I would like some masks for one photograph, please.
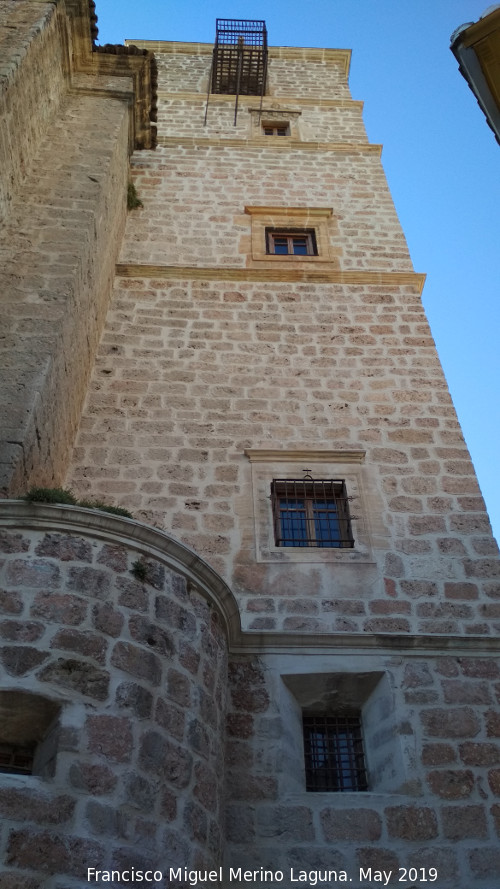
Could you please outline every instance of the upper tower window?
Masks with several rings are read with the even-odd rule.
[[[264,123],[262,126],[262,131],[264,135],[269,136],[290,136],[290,128],[288,123],[273,124],[274,123]]]
[[[266,229],[266,246],[268,254],[281,255],[295,255],[310,256],[317,255],[317,250],[315,233],[313,229],[302,230],[298,229],[292,229],[287,231],[271,229]]]

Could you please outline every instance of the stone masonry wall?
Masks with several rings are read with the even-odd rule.
[[[234,125],[234,97],[211,96],[205,125],[206,99],[196,94],[180,95],[165,93],[159,97],[158,131],[160,139],[178,140],[180,131],[183,138],[209,139],[214,138],[222,140],[247,139],[252,135],[261,137],[263,144],[268,144],[269,137],[262,136],[259,127],[259,103],[252,97],[240,97],[236,125]],[[297,116],[297,137],[312,143],[323,142],[340,143],[348,140],[354,143],[366,143],[367,139],[361,115],[361,103],[337,101],[333,100],[320,104],[305,105],[301,102],[292,101],[289,108],[284,101],[279,103],[285,107],[280,111],[272,97],[264,100],[260,123],[288,118],[287,110]]]
[[[120,279],[100,350],[68,482],[81,494],[114,499],[148,522],[168,530],[201,553],[236,588],[248,628],[320,631],[496,633],[500,616],[496,550],[477,485],[416,292],[409,288],[215,282],[153,279]],[[243,452],[247,448],[321,449],[326,441],[332,448],[361,448],[367,453],[361,471],[362,501],[355,501],[356,537],[364,529],[371,542],[360,564],[330,563],[318,552],[313,563],[255,562],[256,531],[250,465]]]
[[[420,300],[421,279],[415,275],[376,149],[359,140],[357,121],[342,146],[241,136],[230,144],[219,138],[182,139],[200,119],[199,101],[184,94],[184,123],[179,119],[178,140],[132,158],[133,175],[144,207],[130,216],[121,252],[115,291],[67,481],[80,494],[115,498],[144,520],[172,532],[208,560],[236,591],[246,629],[320,633],[412,633],[489,635],[496,632],[500,617],[497,550]],[[265,540],[272,522],[269,501],[271,478],[300,478],[314,449],[316,478],[347,478],[353,500],[354,551],[266,552]],[[279,225],[279,208],[326,208],[323,248],[317,257],[268,257],[257,211],[264,206]],[[177,88],[192,89],[200,74],[200,57],[158,46],[161,101],[176,101]],[[290,65],[297,100],[326,91],[324,61],[287,58],[284,49],[279,63]],[[288,451],[288,462],[269,462],[267,483],[246,450]],[[343,61],[329,59],[331,80],[346,85]],[[318,98],[316,110],[306,102],[310,133],[325,115]],[[358,121],[359,110],[343,90],[347,120]],[[360,454],[355,472],[342,462],[342,451]],[[320,461],[320,453],[333,448],[338,457]],[[282,101],[271,95],[273,108],[279,110]],[[293,464],[293,451],[304,454]]]
[[[105,317],[115,260],[125,220],[128,169],[130,80],[125,78],[110,85],[103,78],[82,75],[70,85],[70,60],[91,53],[90,20],[84,46],[79,45],[71,17],[81,13],[83,31],[89,12],[85,0],[72,4],[69,12],[62,0],[56,3],[26,2],[3,3],[0,10],[5,27],[0,100],[6,125],[0,142],[1,208],[6,214],[0,240],[0,261],[3,269],[0,308],[2,335],[0,353],[4,372],[1,395],[0,490],[3,496],[24,491],[30,484],[57,484],[61,481],[77,426],[92,360]]]
[[[344,50],[314,50],[269,46],[268,76],[265,97],[312,99],[316,98],[351,99],[346,73],[350,54]],[[161,89],[176,92],[190,91],[206,96],[212,58],[213,44],[187,44],[162,42],[134,41],[137,45],[151,48],[157,56]]]
[[[0,310],[2,317],[2,364],[7,370],[1,395],[3,416],[1,469],[3,494],[23,491],[31,484],[59,484],[79,418],[92,358],[104,320],[113,266],[125,215],[128,156],[128,119],[126,107],[118,100],[85,96],[66,99],[45,140],[39,144],[36,163],[13,201],[0,240],[0,257],[4,272]]]
[[[377,153],[354,147],[346,164],[345,152],[301,149],[295,146],[287,151],[281,142],[274,148],[259,140],[249,145],[225,147],[223,142],[206,146],[203,139],[194,147],[188,145],[170,146],[135,156],[131,164],[135,183],[144,205],[133,217],[121,249],[120,262],[149,263],[165,266],[180,266],[242,268],[256,264],[251,261],[251,220],[245,206],[318,207],[333,208],[328,230],[329,242],[343,270],[412,271],[412,266]]]
[[[359,652],[354,660],[350,655],[300,657],[264,655],[260,658],[234,658],[230,664],[230,701],[228,715],[228,866],[252,870],[258,865],[285,874],[279,885],[287,889],[299,885],[298,871],[346,870],[353,887],[380,883],[358,880],[359,868],[392,871],[389,886],[483,887],[492,889],[500,877],[500,721],[498,709],[500,686],[500,660],[496,657],[466,655],[370,655]],[[372,774],[369,792],[321,793],[305,792],[299,707],[283,685],[282,674],[336,671],[363,674],[381,669],[388,678],[388,691],[380,700],[372,717],[379,728],[379,744],[385,732],[380,723],[392,712],[393,720],[389,751],[394,772],[400,759],[401,773],[389,789],[378,786]],[[417,868],[417,878],[408,877],[408,868]],[[376,742],[367,746],[369,755],[376,752]],[[433,884],[429,868],[438,869]],[[295,872],[295,884],[289,879],[292,867]]]
[[[164,560],[113,536],[108,517],[96,535],[85,529],[85,512],[81,512],[81,533],[64,529],[40,531],[0,529],[0,697],[10,690],[38,695],[62,706],[56,744],[56,765],[53,777],[0,774],[0,859],[3,863],[0,881],[2,887],[68,889],[88,886],[86,869],[167,869],[171,866],[209,867],[218,864],[221,853],[221,800],[224,746],[223,741],[227,673],[226,636],[216,608]],[[136,578],[131,569],[138,560],[146,567],[146,579]],[[154,884],[166,889],[168,879]]]
[[[10,203],[29,170],[48,125],[54,116],[66,86],[66,70],[65,47],[60,37],[61,19],[61,4],[23,0],[1,0],[0,5],[0,116],[2,120],[2,133],[0,139],[0,219],[7,214]]]

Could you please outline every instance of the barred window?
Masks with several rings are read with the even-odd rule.
[[[301,479],[297,480],[275,479],[271,485],[271,498],[276,546],[285,547],[353,548],[354,543],[346,488],[344,480],[321,480]]]
[[[317,255],[317,249],[315,233],[313,229],[294,229],[282,230],[266,228],[266,250],[267,254],[276,255],[305,255],[310,256]]]
[[[0,743],[0,773],[21,774],[32,774],[35,749],[35,744],[23,747],[19,745],[8,743]]]
[[[0,690],[0,773],[24,775],[36,775],[40,777],[54,777],[56,761],[58,748],[60,703],[36,694],[15,690]]]
[[[304,749],[306,778],[306,790],[320,792],[350,792],[367,790],[367,780],[362,735],[361,720],[359,714],[341,714],[334,716],[303,716]]]

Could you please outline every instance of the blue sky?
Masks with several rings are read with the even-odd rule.
[[[213,42],[216,17],[266,19],[270,44],[352,48],[350,85],[353,98],[365,101],[364,118],[370,141],[384,144],[382,159],[394,201],[409,244],[415,270],[428,274],[422,297],[462,428],[473,459],[495,533],[500,539],[500,474],[498,470],[500,346],[497,341],[500,326],[499,275],[500,150],[449,49],[450,35],[461,23],[478,20],[488,6],[487,0],[303,0],[276,0],[244,2],[237,0],[191,0],[187,3],[150,0],[97,0],[99,43],[121,43],[126,39],[144,39]]]

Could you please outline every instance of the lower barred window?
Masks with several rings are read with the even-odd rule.
[[[34,744],[28,747],[23,747],[19,745],[4,743],[0,743],[0,773],[21,774],[32,774],[35,748]]]
[[[358,714],[341,714],[334,716],[303,716],[304,747],[306,778],[306,790],[319,792],[332,791],[339,792],[367,790],[367,780],[362,735],[361,720]]]

